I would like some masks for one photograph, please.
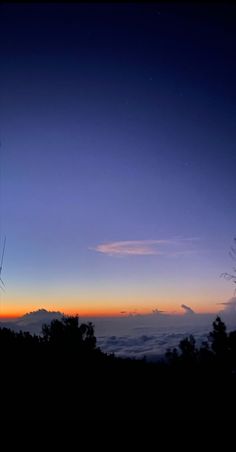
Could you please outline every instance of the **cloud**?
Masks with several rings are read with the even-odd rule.
[[[137,310],[133,310],[135,311],[120,311],[120,314],[126,316],[132,317],[133,316],[138,316],[140,315]]]
[[[236,313],[236,297],[232,297],[231,299],[226,302],[219,303],[219,304],[224,306],[224,308],[223,312],[226,313]]]
[[[140,358],[146,357],[148,360],[155,361],[164,356],[167,348],[177,347],[180,341],[191,334],[195,336],[197,346],[200,346],[203,341],[207,340],[208,335],[212,328],[212,324],[217,314],[200,314],[190,315],[168,314],[157,315],[150,313],[151,314],[136,316],[124,316],[116,317],[91,319],[95,325],[95,333],[98,342],[98,346],[106,353],[113,353],[117,356],[121,357]],[[232,319],[231,328],[236,328],[236,316],[231,315],[229,319]]]
[[[156,308],[157,309],[154,309],[152,310],[152,314],[163,314],[167,311],[160,310]]]
[[[185,314],[195,314],[195,313],[192,308],[191,308],[188,306],[184,304],[183,305],[182,303],[181,308],[183,308],[185,312]]]
[[[177,239],[161,240],[139,240],[123,241],[111,242],[99,244],[93,248],[89,248],[101,253],[111,256],[128,256],[132,255],[139,256],[154,255],[171,256],[175,256],[195,253],[197,251],[193,249],[193,242],[199,239],[195,238],[175,238]]]
[[[145,334],[140,335],[106,336],[98,337],[98,346],[106,353],[113,353],[119,357],[141,358],[145,357],[152,362],[164,357],[167,348],[177,347],[179,343],[183,338],[187,337],[192,330],[178,332],[174,331],[170,333],[162,332],[151,334],[146,330]],[[202,344],[202,341],[207,339],[207,330],[205,331],[200,331],[195,337],[198,345]]]
[[[130,255],[147,255],[162,254],[162,252],[155,247],[158,245],[162,245],[167,241],[155,240],[142,240],[138,241],[125,241],[106,243],[98,245],[93,249],[101,253],[110,255],[112,256],[117,255],[121,256]]]

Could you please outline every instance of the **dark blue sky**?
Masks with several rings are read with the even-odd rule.
[[[1,37],[1,109],[0,114],[1,154],[1,239],[7,234],[7,249],[3,272],[8,289],[4,297],[4,309],[13,311],[26,306],[42,305],[95,312],[118,312],[126,307],[131,310],[147,310],[157,306],[164,309],[177,309],[182,301],[200,310],[215,310],[218,303],[231,295],[231,287],[217,277],[223,271],[230,270],[231,263],[227,253],[236,229],[235,195],[236,93],[235,87],[236,73],[236,9],[232,6],[176,5],[170,4],[88,5],[1,5],[0,33]]]

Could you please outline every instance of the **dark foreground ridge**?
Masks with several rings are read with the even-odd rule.
[[[0,328],[1,372],[2,393],[1,419],[130,419],[186,419],[190,417],[194,419],[229,419],[234,418],[233,408],[236,401],[236,331],[227,334],[225,325],[218,316],[206,341],[200,348],[196,348],[194,336],[190,336],[180,342],[178,349],[167,350],[166,359],[159,363],[148,363],[144,360],[134,360],[117,358],[113,355],[105,355],[96,345],[93,324],[80,324],[77,316],[53,320],[50,325],[44,325],[40,337],[23,332],[16,333],[7,328]]]

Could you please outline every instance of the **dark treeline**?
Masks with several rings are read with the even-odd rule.
[[[50,325],[44,325],[40,337],[23,332],[18,333],[6,328],[0,328],[1,374],[1,417],[8,419],[131,419],[187,419],[217,419],[234,418],[233,408],[236,401],[236,331],[227,333],[225,324],[217,317],[206,342],[197,348],[193,335],[184,339],[179,344],[178,349],[167,350],[165,359],[158,363],[149,363],[144,360],[134,360],[117,358],[113,355],[107,355],[97,348],[93,324],[79,324],[79,317],[65,317],[61,320],[53,320]]]

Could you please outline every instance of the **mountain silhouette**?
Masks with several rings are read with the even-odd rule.
[[[58,311],[49,311],[43,308],[38,310],[27,313],[13,321],[4,322],[0,322],[0,327],[4,327],[9,328],[17,332],[21,330],[24,332],[28,332],[32,334],[40,334],[42,330],[42,326],[45,324],[50,324],[54,320],[61,320],[64,314]]]
[[[25,325],[30,324],[33,322],[40,322],[38,321],[45,322],[49,322],[52,320],[57,319],[61,319],[64,314],[58,311],[49,311],[43,308],[38,310],[27,313],[20,317],[16,322],[20,325]]]

